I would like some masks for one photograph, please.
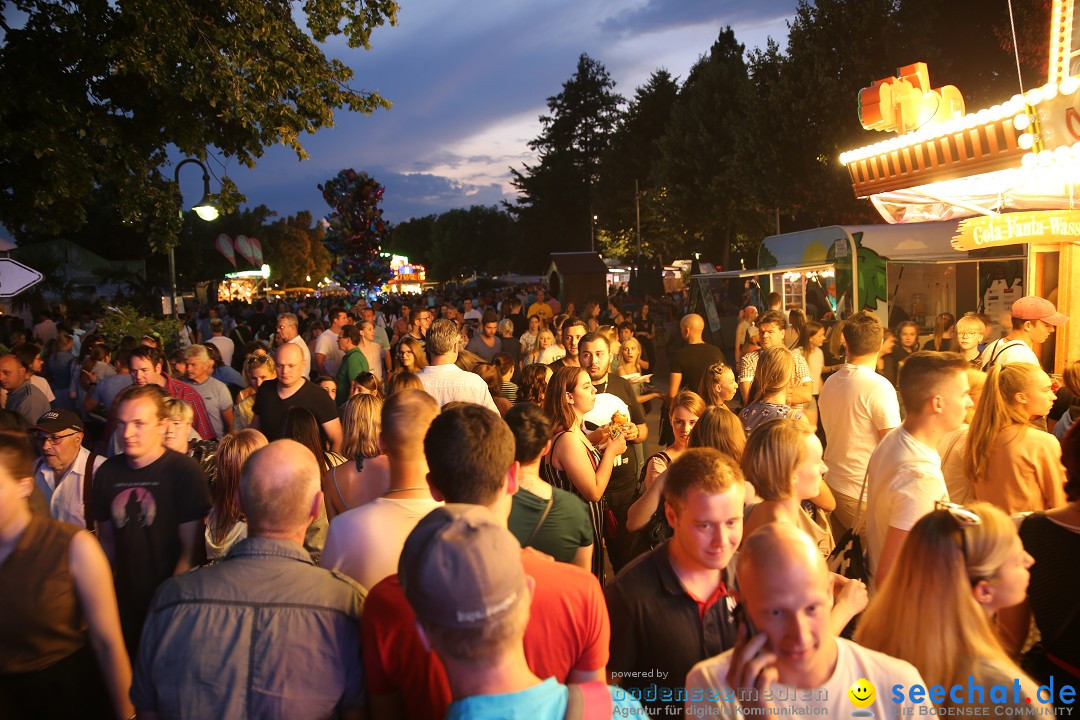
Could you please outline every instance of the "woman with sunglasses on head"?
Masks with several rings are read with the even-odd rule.
[[[99,543],[89,532],[31,511],[28,500],[34,488],[33,453],[24,435],[0,432],[0,668],[0,716],[19,718],[131,718],[134,710],[128,696],[133,674],[122,636],[112,572]]]
[[[1033,560],[1024,549],[1012,520],[998,508],[983,502],[966,507],[940,502],[937,509],[920,518],[907,536],[895,564],[862,617],[854,638],[859,644],[911,663],[918,669],[927,686],[963,687],[962,703],[947,692],[938,707],[992,705],[998,708],[1035,707],[1037,685],[1015,664],[995,631],[995,616],[1001,611],[1023,602]],[[994,684],[1007,686],[1007,696],[1001,704],[992,702],[989,691]],[[981,685],[985,693],[982,703],[968,703],[967,687]],[[1019,697],[1014,697],[1012,686],[1018,680],[1021,688]]]
[[[968,432],[965,465],[966,474],[973,482],[976,499],[994,504],[1008,513],[1044,511],[1065,505],[1064,485],[1065,475],[1061,460],[1061,447],[1054,436],[1030,423],[1049,414],[1055,399],[1050,378],[1038,365],[1014,363],[1006,365],[994,365],[987,374],[979,405],[975,412]]]

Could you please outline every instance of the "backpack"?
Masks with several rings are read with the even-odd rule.
[[[998,345],[993,351],[989,359],[981,368],[983,372],[988,372],[990,368],[994,366],[1002,353],[1009,348],[1018,344],[1023,345],[1024,343],[1018,340],[1008,341],[1001,339],[994,342]]]

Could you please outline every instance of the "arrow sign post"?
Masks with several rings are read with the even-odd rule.
[[[43,274],[15,260],[8,258],[0,258],[0,298],[10,298],[35,285],[43,279]]]

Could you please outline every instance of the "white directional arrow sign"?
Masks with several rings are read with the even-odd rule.
[[[8,258],[0,258],[0,298],[7,298],[12,297],[40,282],[44,278],[41,273],[15,260]]]

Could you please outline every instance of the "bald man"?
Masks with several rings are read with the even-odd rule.
[[[0,385],[7,393],[6,409],[14,411],[26,418],[29,426],[33,426],[39,418],[51,409],[49,402],[41,390],[31,383],[26,369],[15,355],[9,354],[0,357]]]
[[[305,717],[359,717],[365,700],[358,627],[365,591],[349,578],[315,566],[303,545],[306,529],[321,512],[320,469],[310,450],[292,440],[279,440],[255,452],[244,465],[239,496],[248,525],[248,537],[232,547],[224,561],[196,572],[175,577],[161,586],[149,613],[134,675],[132,698],[140,717],[204,718],[209,717]]]
[[[310,411],[322,428],[334,452],[340,448],[342,437],[342,429],[335,404],[324,389],[308,381],[303,374],[304,357],[300,349],[293,342],[279,345],[275,352],[277,378],[263,382],[256,393],[251,427],[260,430],[271,441],[283,437],[285,417],[292,407],[303,407]]]
[[[734,648],[694,666],[686,678],[687,716],[735,715],[742,709],[752,714],[852,716],[853,704],[848,692],[854,683],[870,683],[874,696],[857,687],[862,702],[856,706],[875,718],[897,717],[916,713],[908,697],[899,705],[890,699],[893,686],[925,685],[917,670],[908,663],[833,636],[830,630],[830,612],[833,602],[833,581],[820,551],[806,533],[787,523],[770,523],[745,538],[737,563],[738,586],[734,592],[740,616],[738,640]],[[797,687],[800,693],[768,693],[773,686]]]
[[[666,404],[666,408],[670,408],[677,394],[682,390],[699,391],[700,381],[706,369],[712,364],[724,361],[724,355],[719,348],[704,342],[703,335],[705,324],[703,319],[700,315],[692,313],[683,317],[680,323],[680,331],[686,345],[675,353],[672,357]],[[661,428],[660,445],[664,446],[673,442],[674,437],[668,417],[668,410],[661,411]]]

